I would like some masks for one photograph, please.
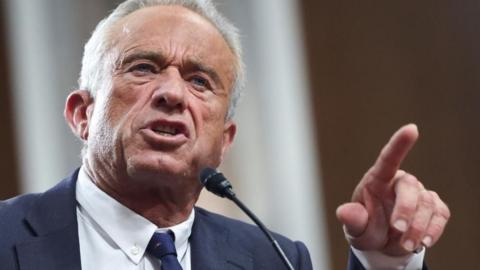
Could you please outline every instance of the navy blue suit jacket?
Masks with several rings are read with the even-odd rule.
[[[2,270],[81,270],[79,242],[76,210],[75,187],[78,171],[44,193],[23,195],[9,200],[0,202],[0,264]],[[254,226],[209,212],[200,208],[196,208],[195,219],[190,240],[192,265],[192,270],[265,269],[277,270],[285,268],[265,236]],[[280,235],[274,234],[296,270],[311,270],[312,266],[309,254],[304,244],[300,242],[294,242]],[[349,261],[349,269],[364,269],[354,257]]]

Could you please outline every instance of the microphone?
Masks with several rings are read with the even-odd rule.
[[[259,219],[238,199],[232,189],[233,188],[231,184],[222,173],[219,172],[212,168],[207,167],[202,170],[200,174],[200,179],[201,183],[205,186],[207,190],[222,198],[225,197],[231,200],[249,216],[253,221],[257,225],[270,241],[278,255],[279,255],[286,267],[290,270],[294,270],[293,266],[280,246],[269,231]]]

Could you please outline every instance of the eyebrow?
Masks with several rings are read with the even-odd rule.
[[[144,59],[149,60],[156,63],[164,63],[166,60],[166,56],[160,53],[151,51],[139,51],[134,53],[133,53],[125,57],[120,59],[118,67],[119,66],[120,67],[126,64],[128,64],[134,62],[134,61]]]
[[[185,61],[185,65],[187,68],[191,68],[195,70],[198,70],[207,74],[216,82],[219,83],[222,88],[224,88],[224,86],[221,80],[220,81],[220,77],[214,68],[208,66],[203,64],[200,62],[194,59],[188,59]]]
[[[138,51],[120,59],[118,67],[131,63],[137,60],[149,60],[155,63],[162,65],[167,61],[167,57],[163,54],[158,52],[150,51]],[[219,83],[222,88],[225,88],[218,74],[215,69],[202,63],[198,60],[193,58],[186,58],[188,59],[182,60],[183,64],[187,70],[193,70],[203,72],[209,76],[217,83]]]

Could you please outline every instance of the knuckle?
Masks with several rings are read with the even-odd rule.
[[[408,177],[407,177],[412,183],[413,184],[417,185],[418,187],[419,182],[416,176],[412,175],[413,174],[408,174]]]
[[[422,182],[420,181],[418,181],[418,185],[420,190],[426,190],[426,189]]]
[[[448,207],[446,205],[440,209],[439,212],[440,215],[447,220],[450,219],[451,215],[451,213]]]
[[[430,235],[434,236],[438,235],[443,231],[444,227],[444,225],[439,223],[431,223],[428,229]]]
[[[369,170],[367,172],[366,171],[362,177],[362,179],[369,179],[371,176],[374,170],[374,167],[373,167],[369,168]]]
[[[409,229],[409,234],[414,237],[414,238],[419,237],[423,235],[426,229],[426,227],[420,223],[415,222],[413,223],[412,223]]]
[[[432,196],[434,199],[439,200],[440,200],[440,198],[437,192],[430,190],[429,192]]]
[[[419,195],[419,204],[423,204],[422,205],[431,209],[435,209],[435,200],[433,196],[430,192],[426,191],[422,191]]]
[[[416,207],[412,204],[403,203],[397,205],[396,208],[398,215],[405,217],[409,217],[416,209]]]
[[[366,180],[364,184],[364,188],[370,191],[374,192],[375,190],[376,185],[374,181],[369,177],[367,178],[366,179]]]
[[[374,169],[372,168],[371,168],[363,175],[362,180],[365,184],[366,186],[370,186],[375,184],[376,173]]]
[[[419,182],[417,178],[414,175],[407,173],[399,180],[400,183],[404,185],[408,185],[412,186],[419,187]]]
[[[451,212],[448,206],[436,195],[436,200],[435,198],[436,206],[436,213],[441,216],[447,220],[451,217]]]
[[[408,173],[405,171],[400,169],[396,171],[395,178],[397,179],[401,179],[405,175]]]
[[[430,223],[428,228],[428,232],[433,236],[439,236],[443,231],[448,220],[439,215],[434,215]]]

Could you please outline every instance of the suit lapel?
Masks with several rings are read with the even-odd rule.
[[[41,195],[32,207],[30,212],[26,216],[25,221],[31,229],[34,237],[30,240],[17,244],[16,249],[21,270],[56,270],[65,269],[80,270],[81,268],[76,210],[75,187],[78,171],[78,169],[72,176],[64,180],[50,190]]]
[[[75,186],[78,173],[78,169],[74,174],[40,196],[34,204],[25,219],[26,224],[31,228],[33,237],[29,240],[16,244],[16,249],[20,270],[81,270],[81,264],[76,211]],[[218,219],[199,209],[196,214],[190,240],[191,248],[192,270],[253,270],[253,256],[246,251],[239,248],[229,241],[230,229],[218,223]]]
[[[233,243],[229,243],[229,229],[211,222],[211,217],[202,211],[196,211],[195,216],[195,221],[192,230],[190,241],[191,246],[192,270],[249,270],[253,269],[253,265],[252,256],[245,251],[237,248]]]

